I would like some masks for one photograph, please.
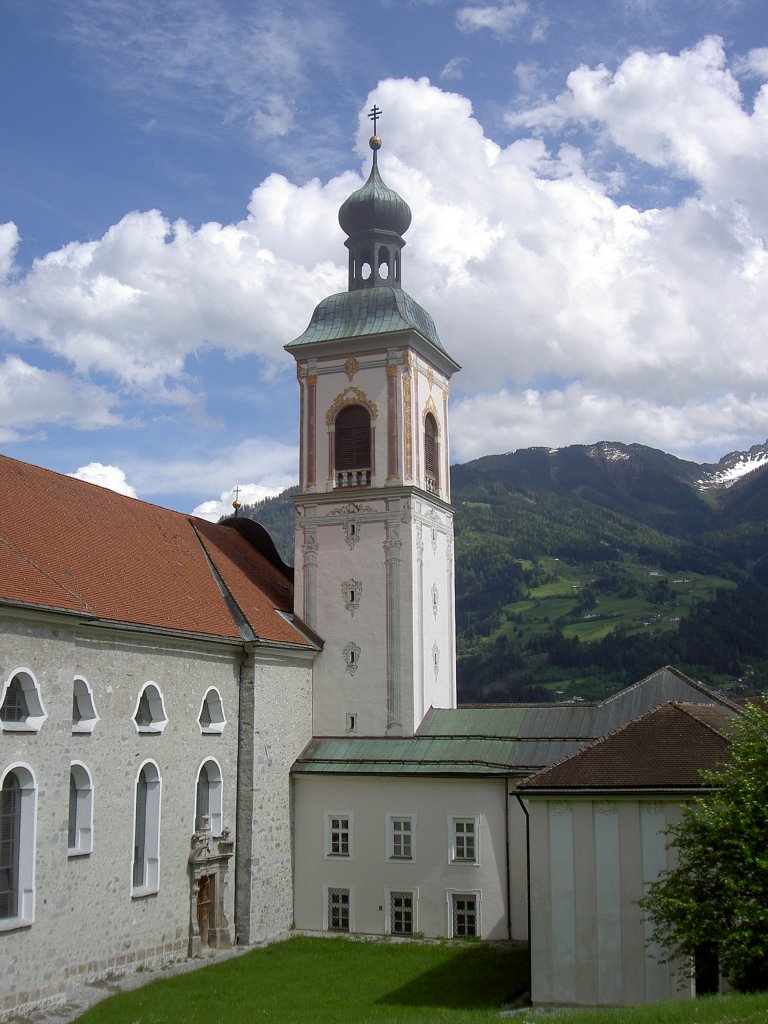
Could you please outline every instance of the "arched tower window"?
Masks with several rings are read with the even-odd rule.
[[[439,475],[439,443],[437,423],[432,413],[427,413],[424,423],[424,448],[426,489],[431,492],[438,493],[440,484]]]
[[[70,772],[68,831],[68,856],[88,854],[92,851],[93,793],[92,779],[86,766],[79,762],[72,762]]]
[[[198,721],[201,732],[208,734],[222,734],[226,722],[221,695],[217,688],[211,686],[204,696]]]
[[[221,835],[223,826],[222,811],[223,797],[222,776],[220,767],[215,759],[208,759],[201,765],[198,775],[196,790],[195,819],[195,831],[201,830],[204,826],[204,818],[208,816],[211,833],[216,836]]]
[[[155,684],[151,682],[146,684],[140,695],[133,718],[137,732],[144,733],[162,733],[168,721],[161,692]]]
[[[72,733],[91,733],[99,719],[95,709],[92,690],[87,681],[81,677],[75,677],[73,684],[72,719]]]
[[[137,777],[135,793],[134,837],[134,852],[132,868],[132,895],[141,896],[157,891],[159,884],[159,856],[161,780],[157,765],[149,760],[142,767]]]
[[[355,404],[344,407],[337,416],[335,422],[335,439],[334,443],[336,486],[358,486],[370,484],[371,472],[371,419],[369,411],[363,406]]]
[[[20,669],[13,673],[4,686],[0,700],[0,728],[4,731],[39,731],[47,716],[43,706],[37,682],[29,671]]]
[[[20,923],[31,923],[34,915],[34,846],[36,785],[34,777],[26,766],[19,765],[7,770],[0,785],[0,931],[4,926],[13,927]]]

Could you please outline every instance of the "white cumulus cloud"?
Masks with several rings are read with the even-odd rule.
[[[557,100],[514,118],[519,137],[503,142],[488,137],[466,98],[420,79],[382,80],[361,108],[357,138],[360,170],[300,185],[273,173],[253,190],[246,215],[234,224],[170,222],[158,211],[130,213],[95,241],[74,242],[37,260],[25,274],[10,268],[0,288],[0,327],[17,346],[42,346],[73,369],[72,382],[93,387],[93,416],[108,415],[104,380],[120,395],[192,403],[206,385],[190,374],[190,355],[210,349],[253,358],[258,377],[290,364],[280,346],[303,330],[317,300],[346,286],[346,253],[336,217],[339,204],[361,184],[370,164],[368,107],[375,101],[388,115],[379,162],[384,180],[406,198],[415,214],[403,260],[403,286],[434,315],[444,346],[465,367],[455,382],[454,454],[459,457],[529,444],[564,444],[569,440],[640,440],[690,455],[723,453],[736,438],[767,436],[765,396],[768,391],[768,144],[768,97],[765,86],[747,110],[720,40],[707,39],[677,55],[635,52],[615,68],[578,68]],[[169,490],[218,495],[244,483],[279,489],[295,480],[295,447],[264,438],[231,445],[223,460],[198,454],[166,466],[118,458],[141,495]],[[691,187],[654,209],[615,196],[591,158],[608,138],[618,155]],[[0,233],[0,253],[12,254],[18,237],[13,226]],[[577,123],[580,131],[566,138],[533,132]]]
[[[120,494],[135,498],[137,497],[136,489],[127,482],[125,472],[118,467],[97,462],[92,462],[87,465],[78,468],[75,472],[68,475],[80,480],[86,481],[112,490]]]
[[[458,11],[456,17],[458,28],[464,32],[472,32],[482,30],[487,30],[499,37],[506,37],[516,28],[528,13],[529,8],[528,3],[523,0],[505,0],[497,4],[481,4],[462,7]]]

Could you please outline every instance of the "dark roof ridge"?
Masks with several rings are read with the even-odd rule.
[[[685,674],[673,666],[668,664],[650,673],[646,676],[615,694],[613,694],[598,704],[598,707],[606,706],[615,700],[628,694],[647,683],[662,672],[668,672],[706,696],[716,703],[724,705],[738,711],[738,706],[731,700],[723,695],[716,692],[699,681]]]
[[[717,705],[703,704],[696,702],[670,701],[670,703],[694,720],[700,725],[722,738],[727,735],[695,713],[695,709],[713,708],[718,710]],[[741,709],[735,708],[737,715],[741,713]]]
[[[520,784],[520,788],[524,788],[535,779],[539,780],[566,762],[596,749],[639,722],[656,714],[665,709],[674,708],[684,713],[699,725],[721,738],[725,738],[723,734],[712,728],[695,716],[687,712],[683,705],[685,703],[696,706],[695,702],[683,702],[672,700],[668,700],[648,710],[644,711],[605,734],[596,738],[577,751],[565,755],[558,760],[538,771]],[[716,704],[702,706],[716,707]]]
[[[0,537],[0,545],[10,551],[18,558],[43,576],[55,587],[65,593],[82,606],[82,614],[95,615],[94,611],[85,598],[65,585],[51,573],[45,569],[35,560],[4,537]],[[30,608],[35,606],[30,604]]]

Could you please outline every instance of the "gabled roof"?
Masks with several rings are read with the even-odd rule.
[[[728,760],[729,736],[733,728],[736,712],[720,706],[681,703],[670,701],[644,714],[573,754],[531,776],[520,784],[520,789],[529,794],[623,791],[663,792],[694,791],[707,788],[700,775],[702,769],[713,769]]]
[[[91,620],[240,641],[255,638],[272,643],[313,646],[286,617],[292,613],[293,591],[290,575],[266,544],[261,551],[239,526],[218,525],[125,496],[94,485],[0,455],[0,604],[72,613]]]

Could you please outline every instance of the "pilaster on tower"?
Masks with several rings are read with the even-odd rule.
[[[412,213],[405,201],[382,181],[378,168],[379,136],[371,137],[372,167],[367,183],[347,199],[338,213],[349,254],[348,290],[320,301],[306,330],[285,348],[296,358],[301,397],[300,492],[296,497],[295,610],[325,640],[314,670],[314,735],[357,735],[413,734],[427,708],[456,706],[453,552],[453,511],[450,505],[448,423],[450,377],[459,367],[442,347],[432,317],[401,288],[401,254]]]

